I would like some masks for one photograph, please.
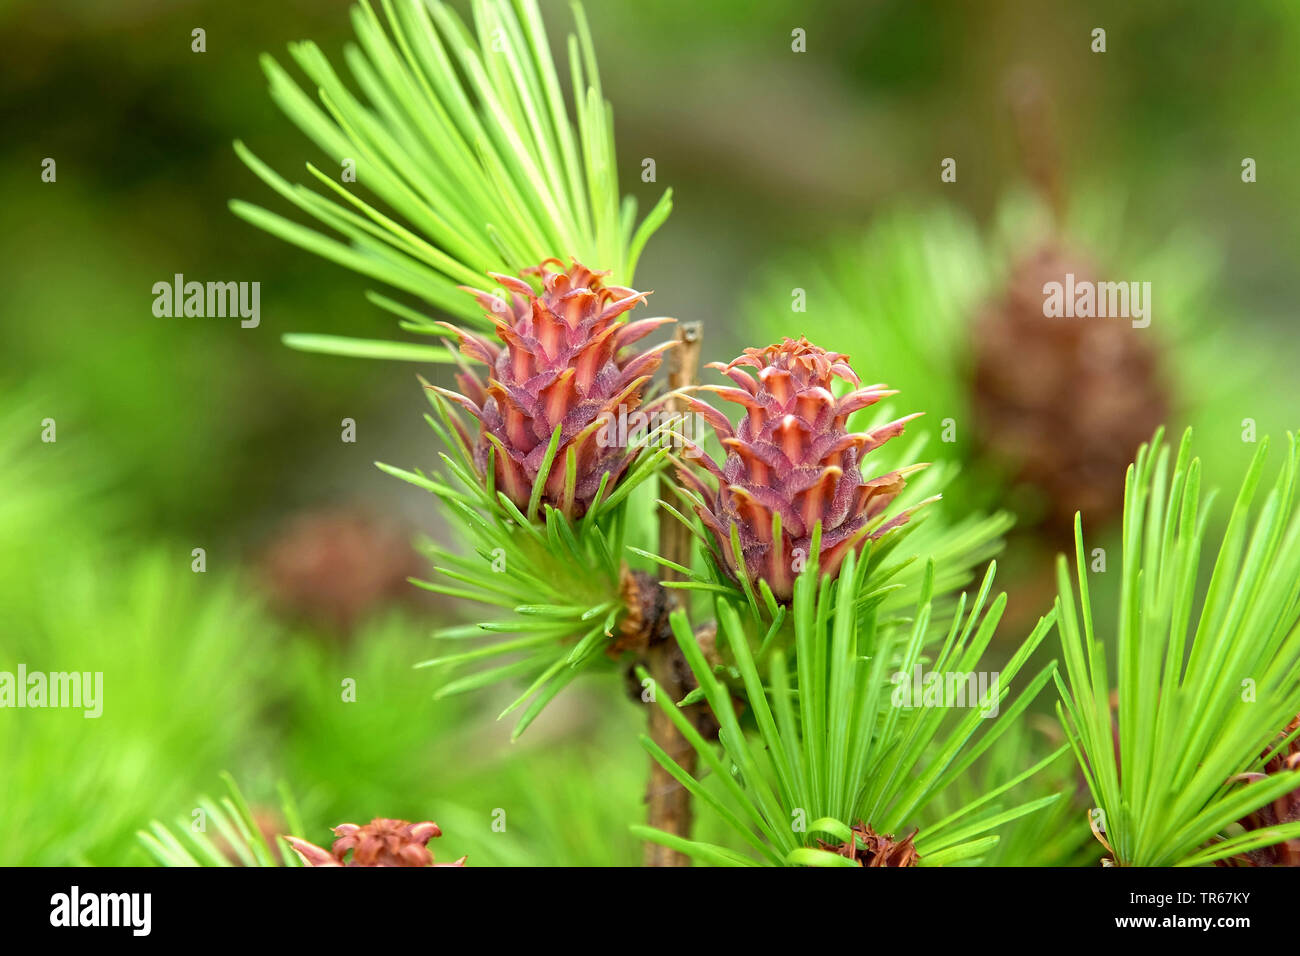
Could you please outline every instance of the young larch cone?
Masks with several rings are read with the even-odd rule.
[[[575,262],[566,273],[560,260],[551,259],[521,274],[540,276],[544,289],[540,295],[523,279],[490,272],[506,293],[502,296],[466,287],[486,309],[501,344],[444,323],[458,336],[462,355],[487,366],[485,379],[462,363],[457,380],[461,393],[439,388],[433,389],[468,410],[479,421],[479,435],[473,441],[456,422],[481,474],[485,476],[492,451],[495,485],[522,509],[527,506],[556,427],[561,435],[540,499],[572,519],[584,515],[608,473],[607,495],[638,452],[608,440],[608,422],[640,407],[644,388],[672,342],[639,352],[628,347],[672,318],[651,318],[629,323],[619,318],[650,294],[604,283],[603,276]]]
[[[1001,298],[985,306],[975,325],[973,389],[975,443],[978,451],[1008,471],[1013,481],[1039,490],[1043,498],[1041,520],[1049,534],[1071,535],[1075,511],[1083,511],[1085,519],[1102,524],[1117,516],[1122,505],[1125,471],[1136,450],[1168,416],[1170,402],[1159,376],[1157,357],[1148,329],[1134,329],[1130,320],[1122,317],[1088,318],[1049,317],[1044,314],[1045,283],[1064,283],[1068,272],[1079,281],[1092,278],[1089,266],[1079,257],[1048,242],[1015,265]]]
[[[1300,788],[1296,788],[1261,807],[1239,821],[1244,828],[1251,831],[1270,828],[1289,823],[1300,822]],[[1266,867],[1277,866],[1293,867],[1300,866],[1300,838],[1293,838],[1248,852],[1240,857],[1219,861],[1221,865]],[[1266,779],[1271,775],[1300,769],[1300,740],[1292,739],[1284,750],[1275,745],[1264,751],[1265,763],[1261,772],[1242,774],[1237,779],[1247,784]],[[1300,728],[1300,714],[1287,725],[1278,738],[1283,740]]]
[[[829,850],[854,862],[863,867],[914,867],[919,865],[920,858],[914,845],[915,832],[902,840],[895,840],[892,835],[877,834],[869,824],[860,823],[852,828],[852,836],[850,840],[837,845],[818,841],[822,849]]]
[[[799,566],[815,558],[822,572],[834,576],[846,555],[908,520],[908,512],[884,521],[881,514],[904,488],[906,475],[925,465],[914,465],[865,480],[861,468],[864,456],[901,432],[913,414],[865,432],[849,433],[845,424],[851,414],[895,393],[883,385],[862,386],[844,354],[827,351],[802,338],[797,342],[786,337],[781,344],[747,351],[729,364],[711,363],[738,387],[700,386],[744,407],[747,414],[735,429],[723,414],[699,399],[687,397],[688,404],[712,426],[727,453],[721,467],[701,452],[691,459],[713,479],[711,484],[683,466],[678,468],[679,479],[699,496],[695,509],[716,540],[715,557],[734,576],[755,583],[764,579],[778,600],[789,601]],[[850,382],[856,389],[837,399],[831,390],[835,378]],[[819,554],[810,557],[813,530],[821,523]],[[735,528],[741,554],[734,553],[731,529]]]
[[[425,845],[433,838],[441,835],[441,829],[433,822],[410,823],[403,820],[377,818],[365,825],[345,824],[332,828],[337,838],[329,851],[296,837],[285,838],[308,864],[315,867],[393,867],[464,866],[465,856],[452,863],[436,863],[432,851]],[[351,860],[346,858],[351,850]]]
[[[360,512],[344,509],[330,509],[302,514],[281,527],[257,565],[274,608],[282,614],[309,622],[332,635],[350,635],[369,615],[399,603],[411,604],[413,600],[409,579],[420,574],[424,565],[400,526],[392,525]]]

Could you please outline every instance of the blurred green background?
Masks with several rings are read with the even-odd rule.
[[[549,711],[522,743],[510,745],[490,700],[431,701],[431,676],[408,665],[429,655],[427,631],[457,610],[411,597],[408,536],[440,533],[427,496],[376,471],[374,460],[424,468],[436,461],[413,365],[302,355],[279,344],[287,331],[393,336],[393,318],[362,299],[373,284],[252,229],[226,210],[232,196],[281,208],[231,151],[234,137],[289,174],[315,153],[266,96],[257,56],[310,36],[335,59],[351,35],[345,0],[262,2],[0,1],[4,70],[0,98],[3,291],[0,301],[0,668],[106,670],[106,716],[0,711],[0,862],[142,862],[133,832],[153,817],[181,817],[226,768],[268,805],[276,779],[287,780],[317,825],[381,816],[436,819],[445,830],[438,858],[470,852],[471,863],[636,862],[625,824],[638,818],[644,757],[632,738],[640,715],[613,687],[591,687]],[[996,300],[1014,258],[1036,241],[1033,163],[1045,160],[1070,200],[1063,233],[1109,278],[1155,282],[1152,334],[1171,394],[1171,426],[1194,421],[1229,481],[1254,450],[1239,438],[1244,417],[1275,433],[1298,425],[1295,275],[1300,275],[1300,181],[1291,172],[1300,150],[1300,9],[1293,3],[812,2],[666,0],[588,5],[607,96],[614,104],[622,186],[646,206],[671,185],[675,212],[646,250],[637,278],[657,313],[704,321],[710,360],[792,333],[850,353],[863,375],[905,388],[899,405],[968,423],[969,333],[981,303]],[[190,279],[261,282],[261,326],[242,330],[236,320],[154,317],[151,287],[178,272]],[[962,501],[1015,508],[1009,489],[963,437],[949,453],[972,459]],[[1014,543],[1009,563],[1028,619],[1045,609],[1030,566],[1058,540]],[[1028,87],[1047,105],[1028,145],[1013,105]],[[556,48],[573,23],[566,3],[541,2]],[[491,809],[506,806],[515,821],[503,836],[487,829]],[[337,688],[347,676],[358,680],[358,703],[340,705]],[[940,182],[942,158],[957,158],[957,182]],[[791,313],[791,288],[808,291],[807,312]],[[1242,158],[1257,160],[1258,183],[1241,182]],[[207,573],[191,573],[191,549],[206,549]],[[357,442],[340,442],[341,419],[356,420]],[[1107,30],[1107,52],[1090,52],[1093,28]],[[645,157],[656,160],[657,183],[640,182]],[[39,440],[45,418],[57,421],[57,443]],[[193,28],[206,30],[206,53],[191,52]],[[921,264],[889,258],[912,242]],[[793,29],[806,30],[807,52],[791,51]],[[57,181],[41,181],[44,158],[57,161]]]

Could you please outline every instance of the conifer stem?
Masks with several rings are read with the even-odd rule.
[[[689,837],[692,820],[691,794],[652,758],[646,797],[648,822],[650,826],[681,837]],[[649,646],[647,653],[647,669],[654,683],[654,694],[665,694],[672,701],[680,700],[691,689],[690,671],[675,641],[669,636]],[[676,330],[677,347],[668,353],[668,387],[674,391],[697,383],[702,327],[700,322],[678,323]],[[695,773],[696,751],[658,706],[650,705],[648,736],[688,773]],[[690,567],[692,544],[690,533],[673,516],[661,510],[659,522],[659,552],[665,559]],[[690,866],[690,859],[683,854],[654,843],[646,843],[644,860],[647,866]],[[685,592],[670,588],[666,594],[671,610],[683,606]],[[671,481],[661,477],[661,497],[668,498]],[[674,412],[684,412],[684,403],[673,397],[670,408]],[[666,568],[665,580],[674,580],[681,576]]]

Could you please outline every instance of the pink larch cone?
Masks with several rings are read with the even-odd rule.
[[[1244,828],[1251,831],[1269,829],[1284,824],[1300,822],[1300,787],[1288,792],[1259,808],[1239,821]],[[1293,867],[1300,866],[1300,838],[1292,838],[1248,852],[1242,856],[1220,861],[1220,865],[1267,867],[1276,866]],[[1292,739],[1284,749],[1275,744],[1264,752],[1265,761],[1262,772],[1243,774],[1238,778],[1247,784],[1266,779],[1271,775],[1300,769],[1300,739]],[[1279,743],[1300,728],[1300,716],[1296,716],[1279,735]]]
[[[433,822],[410,823],[403,820],[376,818],[366,825],[344,824],[332,828],[337,838],[329,851],[296,837],[286,838],[303,859],[312,867],[392,867],[465,866],[465,856],[452,863],[436,863],[432,851],[425,845],[433,838],[441,835],[441,829]],[[346,858],[351,850],[351,859]]]
[[[490,451],[494,452],[495,485],[522,509],[527,505],[557,425],[562,429],[541,499],[572,519],[585,515],[607,474],[607,496],[638,452],[609,441],[609,421],[635,411],[642,403],[642,393],[671,342],[640,352],[628,347],[672,318],[651,318],[630,323],[620,318],[649,294],[603,283],[603,275],[574,262],[567,273],[556,259],[522,273],[540,276],[545,290],[539,295],[524,279],[493,273],[489,275],[504,288],[505,297],[469,288],[487,311],[501,344],[447,324],[458,336],[463,356],[488,366],[485,379],[463,364],[457,380],[461,393],[435,387],[435,391],[468,410],[481,426],[476,440],[461,431],[481,475],[486,475]]]
[[[906,475],[924,465],[910,466],[867,480],[860,469],[865,455],[901,433],[910,415],[866,432],[851,433],[845,428],[849,415],[895,393],[882,384],[862,388],[845,355],[786,338],[781,344],[749,350],[729,364],[711,363],[738,387],[700,387],[745,407],[746,415],[737,427],[710,405],[693,397],[686,400],[714,429],[728,455],[721,466],[702,454],[692,459],[708,475],[704,479],[683,466],[677,471],[682,482],[700,497],[695,509],[716,540],[715,557],[736,579],[765,580],[778,601],[790,600],[798,566],[816,559],[823,574],[836,575],[845,556],[907,520],[906,512],[885,522],[881,514],[903,489]],[[850,382],[856,389],[837,399],[831,389],[835,377]],[[814,526],[821,522],[820,554],[809,556]],[[736,530],[742,554],[734,553],[731,528]]]

